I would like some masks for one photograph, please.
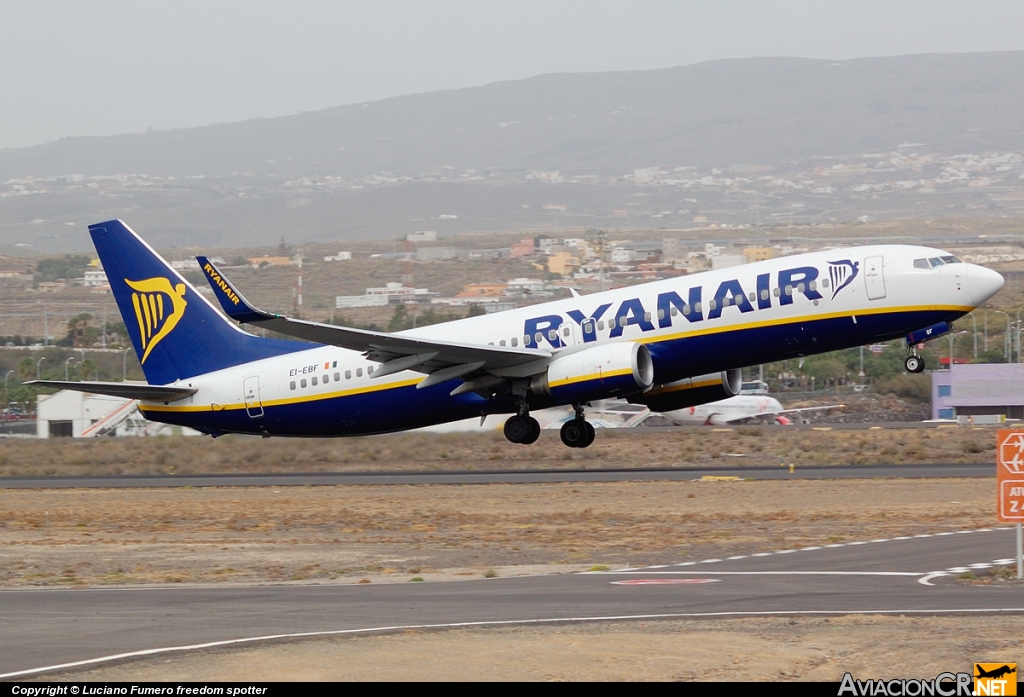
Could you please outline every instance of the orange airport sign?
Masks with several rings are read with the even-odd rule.
[[[1000,429],[997,438],[997,455],[998,459],[997,474],[998,517],[1001,522],[1024,522],[1024,431]]]

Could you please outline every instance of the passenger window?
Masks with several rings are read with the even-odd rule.
[[[624,329],[627,325],[627,318],[622,316],[619,320],[619,326]]]
[[[367,372],[368,375],[372,375],[374,371],[375,368],[373,366],[369,366],[371,367],[368,367]]]
[[[318,384],[318,378],[315,376],[311,378],[311,382],[312,386],[317,386]]]
[[[362,377],[363,373],[363,369],[361,368],[357,368],[356,371],[356,376],[358,377]]]
[[[347,379],[351,379],[352,375],[352,374],[351,370],[346,370],[345,373],[345,378]]]
[[[702,311],[702,304],[703,303],[699,302],[693,306],[693,311],[699,315]]]
[[[650,323],[651,322],[652,316],[650,312],[645,312],[644,317],[644,321],[648,323]]]
[[[775,297],[779,297],[781,293],[779,287],[777,287],[773,289],[773,293]]]
[[[506,346],[506,341],[503,339],[499,341],[499,346]]]
[[[816,290],[817,285],[815,281],[811,281],[808,285],[809,290],[814,291]]]
[[[518,339],[517,337],[513,337],[511,340],[511,345],[512,347],[516,347],[518,344]]]
[[[329,374],[325,373],[323,377],[322,378],[323,383],[326,384],[330,382]]]
[[[599,320],[597,324],[598,331],[599,330],[604,330],[605,326],[605,324],[603,320]]]
[[[291,391],[296,389],[296,385],[295,381],[291,381],[289,385]]]
[[[710,300],[708,304],[709,310],[713,311],[717,309],[717,304],[716,300],[712,299],[713,300]]]
[[[334,381],[336,382],[340,381],[340,374],[339,372],[335,372],[333,378],[334,376]]]
[[[306,379],[301,379],[300,382],[300,386],[301,388],[305,388],[307,387],[307,383]]]
[[[666,316],[665,311],[664,309],[659,309],[658,312],[658,318],[659,320],[663,320]]]
[[[570,328],[567,323],[567,325],[563,327],[563,336],[568,337],[570,336]]]
[[[823,288],[828,288],[830,284],[830,282],[828,278],[826,278],[822,280],[822,284],[821,284]]]
[[[670,314],[673,318],[674,317],[678,315],[678,309],[674,306],[673,305],[670,309]],[[684,304],[684,311],[686,306]]]
[[[535,336],[535,340],[538,345],[543,341],[543,334],[540,332],[536,332]]]
[[[805,292],[805,287],[804,283],[800,283],[796,286],[796,290],[801,293]]]
[[[787,285],[784,290],[786,296],[793,296],[793,287],[789,285]]]
[[[754,292],[750,292],[749,295],[749,300],[751,303],[755,302],[756,298],[756,294]]]
[[[558,338],[558,335],[556,330],[553,329],[548,331],[548,337],[551,342],[555,342]]]
[[[767,289],[762,289],[760,295],[761,299],[764,300],[768,300],[770,296],[770,295]]]
[[[526,334],[523,338],[523,342],[524,346],[528,346],[530,342],[530,337]]]

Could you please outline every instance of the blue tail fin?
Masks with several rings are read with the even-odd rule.
[[[114,220],[89,226],[90,233],[148,383],[161,385],[256,360],[307,349],[310,344],[257,337],[244,332],[222,315],[175,270],[122,221]]]

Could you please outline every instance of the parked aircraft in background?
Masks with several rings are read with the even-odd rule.
[[[776,398],[760,395],[738,395],[723,400],[676,410],[667,411],[662,414],[674,422],[683,425],[726,425],[746,423],[763,423],[787,425],[791,423],[790,417],[801,414],[842,409],[844,405],[831,405],[790,409],[786,409]]]
[[[268,313],[253,307],[207,258],[198,259],[224,311],[233,321],[267,328],[303,341],[257,337],[240,330],[119,219],[88,227],[149,384],[39,381],[35,384],[136,398],[147,419],[195,428],[208,434],[247,433],[268,436],[344,436],[391,432],[492,414],[511,414],[503,428],[510,442],[533,443],[542,430],[530,410],[570,404],[576,415],[561,427],[561,441],[571,447],[587,447],[595,434],[584,413],[588,402],[619,397],[667,413],[738,394],[742,367],[904,337],[908,339],[907,371],[920,372],[925,367],[913,347],[951,330],[950,322],[985,302],[1004,285],[1001,275],[933,248],[901,245],[848,248],[782,258],[582,296],[391,334],[320,324]]]

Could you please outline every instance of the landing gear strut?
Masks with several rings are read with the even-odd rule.
[[[562,442],[568,447],[581,448],[586,448],[594,442],[595,438],[595,430],[593,426],[585,420],[582,406],[576,404],[575,409],[576,413],[575,417],[563,424],[560,434]]]
[[[520,404],[519,413],[511,417],[505,422],[503,431],[506,438],[512,443],[525,444],[533,444],[539,437],[541,429],[538,421],[529,415],[527,406],[524,402]]]

